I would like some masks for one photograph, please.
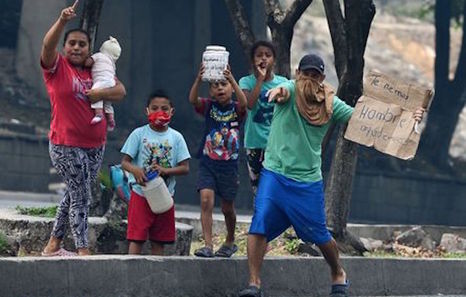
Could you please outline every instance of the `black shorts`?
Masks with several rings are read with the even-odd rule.
[[[221,198],[229,201],[233,201],[236,197],[238,190],[239,186],[238,169],[237,163],[234,165],[222,166],[214,165],[213,161],[201,161],[200,164],[198,173],[197,190],[199,191],[203,189],[211,189]]]

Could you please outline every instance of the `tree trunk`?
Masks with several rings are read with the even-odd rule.
[[[80,28],[81,28],[89,33],[91,40],[90,48],[93,52],[95,41],[97,36],[97,32],[99,21],[101,11],[104,0],[85,0],[83,12],[80,21]]]
[[[277,57],[276,58],[276,72],[283,76],[287,77],[288,79],[291,77],[290,74],[290,54],[292,38],[292,28],[291,32],[279,24],[273,24],[271,28],[272,38],[273,41],[276,46]]]
[[[420,153],[436,167],[449,173],[451,168],[449,164],[449,151],[451,140],[458,122],[459,116],[465,104],[464,98],[462,95],[466,90],[466,22],[463,22],[463,35],[459,59],[454,80],[449,80],[450,40],[450,33],[451,7],[452,3],[451,0],[446,0],[441,3],[437,2],[435,9],[436,43],[435,76],[435,87],[436,93],[430,109],[426,130],[422,138],[420,148]],[[466,13],[466,0],[464,3],[463,13]]]
[[[225,3],[229,12],[235,31],[237,37],[243,49],[245,55],[249,60],[249,51],[255,41],[255,36],[251,29],[244,9],[239,0],[225,0]]]
[[[93,52],[98,27],[101,9],[103,4],[103,0],[85,0],[83,11],[80,20],[80,28],[88,32],[90,37],[90,51]],[[90,203],[89,210],[90,215],[101,216],[107,212],[109,201],[104,201],[103,197],[107,197],[107,193],[102,193],[99,180],[97,179],[92,186],[91,191],[91,199]]]
[[[354,106],[357,100],[362,94],[362,81],[364,65],[364,53],[370,28],[375,12],[375,7],[372,0],[344,0],[345,10],[344,18],[338,0],[326,0],[324,3],[335,52],[337,73],[340,82],[337,95],[350,105]],[[362,254],[365,250],[363,244],[354,236],[346,230],[353,182],[357,161],[357,145],[344,139],[343,136],[346,129],[346,125],[340,129],[329,175],[326,186],[326,212],[329,226],[332,230],[333,235],[337,241],[342,252],[350,254]]]

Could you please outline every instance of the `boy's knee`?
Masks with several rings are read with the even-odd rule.
[[[234,215],[235,213],[235,209],[233,203],[222,203],[222,213],[225,215]]]
[[[204,211],[212,211],[213,209],[213,204],[211,200],[207,197],[201,197],[201,209]]]

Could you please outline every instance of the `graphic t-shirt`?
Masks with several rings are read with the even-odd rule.
[[[200,98],[201,106],[196,108],[196,112],[205,117],[205,127],[204,141],[199,151],[198,156],[202,159],[209,159],[214,161],[227,162],[236,165],[238,160],[240,145],[240,126],[245,116],[245,112],[241,112],[239,106],[239,102],[232,102],[224,106],[221,105],[217,102],[207,98]]]
[[[317,126],[309,124],[300,114],[296,106],[295,91],[295,81],[289,81],[279,86],[284,87],[290,92],[290,97],[288,101],[282,104],[276,104],[267,146],[265,154],[264,167],[269,170],[273,171],[295,180],[305,182],[313,182],[322,180],[321,167],[321,145],[324,137],[329,127],[332,122],[347,122],[350,118],[353,112],[353,108],[335,96],[333,106],[333,114],[331,120],[322,126]]]
[[[154,131],[148,124],[134,130],[129,136],[120,152],[129,155],[132,159],[132,163],[148,172],[153,162],[165,168],[174,168],[179,163],[190,158],[190,155],[185,141],[181,133],[169,127],[167,131],[163,132]],[[165,179],[169,192],[174,196],[176,182],[174,176],[165,177]],[[134,176],[130,173],[129,183],[133,185],[131,189],[143,197],[141,186],[137,184]]]
[[[261,87],[261,91],[258,100],[251,110],[248,109],[248,115],[245,124],[244,146],[247,148],[259,148],[263,149],[266,148],[268,136],[270,131],[270,127],[273,115],[275,103],[269,103],[266,96],[267,91],[278,86],[279,84],[287,81],[287,78],[279,75],[274,75],[273,79],[269,81],[264,81]],[[246,90],[250,92],[254,89],[257,79],[252,73],[251,75],[244,77],[239,80],[239,85],[242,90]]]
[[[74,67],[64,57],[59,54],[55,63],[50,69],[46,69],[42,66],[46,88],[50,98],[51,108],[51,120],[49,136],[50,141],[54,144],[74,147],[89,148],[94,148],[101,147],[106,142],[106,122],[105,120],[95,125],[90,124],[92,119],[95,115],[88,98],[85,94],[85,90],[92,88],[92,79],[90,69]]]

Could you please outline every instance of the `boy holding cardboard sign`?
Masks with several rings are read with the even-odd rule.
[[[306,242],[313,242],[319,247],[331,269],[332,288],[331,295],[347,295],[349,283],[340,262],[336,243],[326,228],[323,186],[321,170],[321,144],[331,122],[347,122],[353,114],[353,108],[335,96],[332,89],[324,83],[324,61],[318,56],[310,53],[301,59],[296,75],[296,80],[286,82],[268,92],[268,99],[276,103],[265,155],[265,159],[256,198],[254,213],[248,237],[248,260],[250,275],[248,287],[240,292],[239,296],[262,296],[260,273],[267,242],[277,237],[291,225],[300,239]],[[415,114],[415,120],[420,121],[424,111],[420,107]]]

